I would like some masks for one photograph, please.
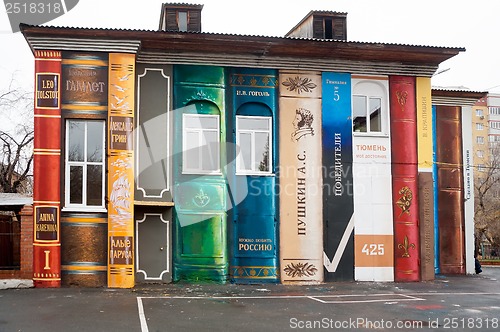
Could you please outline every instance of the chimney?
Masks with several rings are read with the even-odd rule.
[[[311,11],[292,29],[285,35],[286,37],[309,38],[321,39],[340,40],[347,41],[347,13],[327,11]]]
[[[201,32],[201,12],[204,5],[177,3],[164,3],[162,5],[159,29],[161,31]]]

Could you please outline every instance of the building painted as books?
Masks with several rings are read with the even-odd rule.
[[[458,48],[355,42],[347,40],[346,13],[312,11],[283,38],[201,33],[201,5],[164,4],[158,31],[72,28],[22,25],[21,29],[36,59],[34,203],[36,233],[34,239],[34,279],[36,287],[57,287],[61,285],[132,287],[139,282],[184,280],[248,283],[271,282],[306,284],[340,280],[381,281],[416,281],[434,277],[434,265],[423,274],[421,261],[435,261],[434,256],[455,249],[442,245],[435,251],[421,248],[430,235],[421,230],[429,226],[434,240],[434,205],[444,214],[448,207],[435,200],[439,188],[435,176],[433,115],[430,79],[440,63],[465,50]],[[453,225],[455,214],[443,215]],[[450,269],[454,273],[464,273],[465,269]],[[467,227],[465,238],[473,236]],[[441,259],[442,268],[449,263]]]

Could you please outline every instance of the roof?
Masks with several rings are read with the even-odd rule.
[[[465,89],[463,90],[448,89],[442,88],[432,88],[431,93],[432,103],[436,105],[468,106],[473,106],[476,102],[482,98],[486,97],[488,94],[487,90],[483,92],[477,91],[473,91]]]
[[[162,9],[167,8],[165,7],[174,8],[186,8],[201,9],[205,6],[201,4],[179,3],[163,3],[162,5]]]
[[[27,196],[16,193],[0,193],[0,206],[22,206],[30,204],[33,202],[32,197]]]
[[[432,96],[448,97],[469,98],[474,98],[478,100],[488,95],[488,91],[475,91],[464,89],[456,89],[436,88],[432,88]]]
[[[329,11],[317,10],[311,10],[304,18],[291,29],[289,31],[286,35],[287,36],[297,29],[300,26],[310,17],[315,15],[320,16],[329,16],[334,17],[332,16],[342,17],[346,17],[348,13],[344,12]]]
[[[278,57],[362,61],[393,62],[404,64],[422,64],[434,66],[466,50],[461,47],[441,47],[383,43],[285,37],[275,37],[195,32],[136,30],[39,26],[20,24],[20,29],[34,53],[35,49],[71,49],[68,45],[90,48],[93,44],[110,41],[115,44],[131,43],[124,52],[155,52],[175,54],[191,53],[256,56],[260,58],[267,57]],[[107,45],[103,50],[107,50],[111,47]]]

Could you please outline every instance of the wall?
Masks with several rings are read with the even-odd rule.
[[[21,254],[20,263],[20,270],[0,270],[0,279],[33,279],[33,207],[30,205],[25,205],[20,212],[21,218],[21,229],[20,256]]]

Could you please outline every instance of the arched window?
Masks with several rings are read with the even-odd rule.
[[[272,174],[272,158],[273,154],[272,131],[272,113],[270,109],[263,104],[255,103],[246,103],[237,111],[236,120],[236,146],[240,148],[236,160],[236,170],[237,174],[257,175],[265,175]]]
[[[214,104],[204,101],[195,102],[197,113],[187,113],[183,114],[182,134],[183,140],[182,148],[183,158],[183,174],[216,174],[220,173],[220,118],[219,111]]]
[[[353,96],[352,107],[353,133],[362,133],[380,135],[388,135],[388,82],[387,78],[381,79],[377,77],[372,80],[364,79],[353,79]]]

